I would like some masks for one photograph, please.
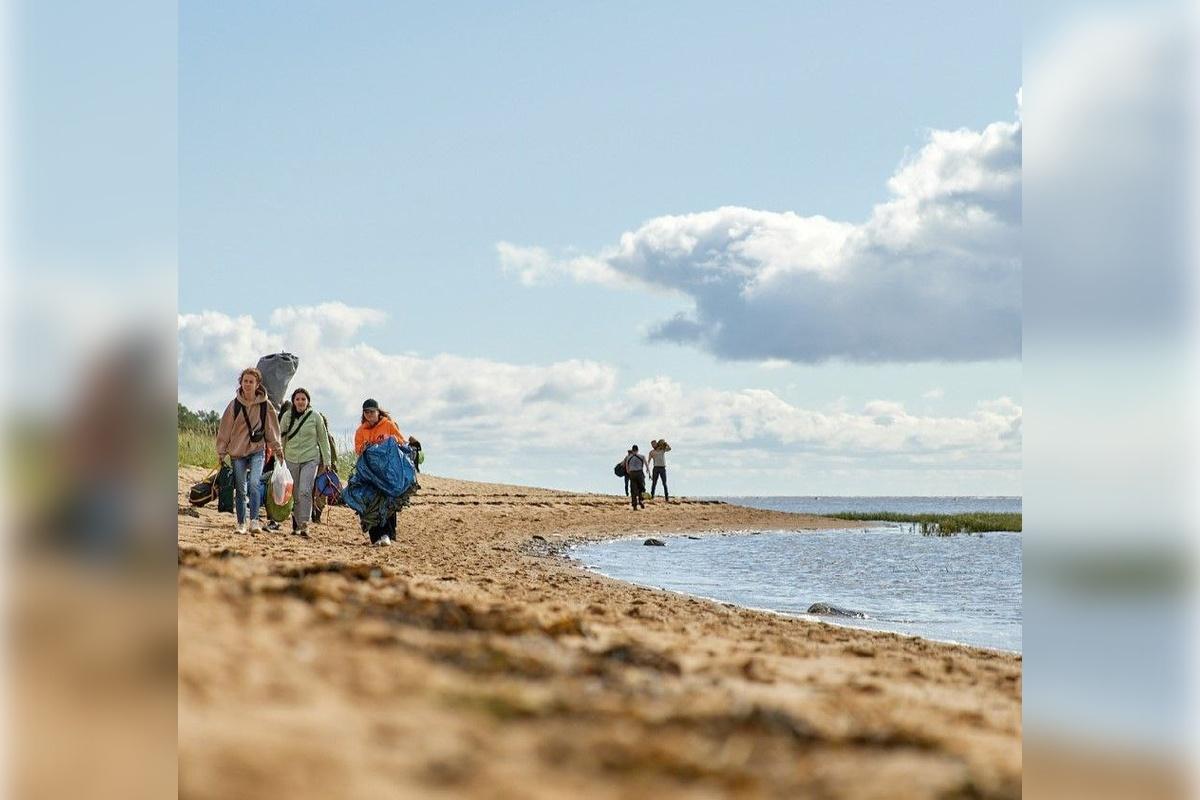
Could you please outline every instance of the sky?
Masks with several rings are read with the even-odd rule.
[[[478,4],[360,4],[181,3],[178,20],[178,352],[180,401],[192,407],[221,409],[231,396],[239,369],[280,348],[301,356],[297,378],[342,435],[351,433],[363,397],[374,397],[427,446],[430,472],[465,478],[619,492],[611,467],[631,443],[668,438],[673,489],[683,494],[1021,494],[1020,24],[1011,3],[761,3],[749,9],[702,3],[482,6]]]

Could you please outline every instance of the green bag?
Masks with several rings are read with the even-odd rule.
[[[278,505],[274,502],[273,495],[268,486],[266,493],[265,504],[268,517],[275,522],[279,523],[283,523],[291,516],[294,505],[294,496],[289,498],[287,502],[282,505]]]

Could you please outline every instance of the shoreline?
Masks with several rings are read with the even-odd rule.
[[[1008,655],[1023,656],[1023,650],[1015,650],[896,631],[891,631],[837,620],[803,612],[792,612],[766,607],[754,606],[701,594],[640,583],[587,567],[581,560],[570,554],[570,550],[581,545],[634,540],[643,538],[636,534],[622,534],[602,541],[579,541],[565,544],[561,556],[586,572],[625,584],[733,606],[757,612],[778,615],[791,619],[917,639],[930,642]],[[655,538],[668,539],[675,538],[698,539],[702,537],[785,534],[803,533],[806,529],[779,529],[775,530],[723,530],[700,532],[699,536],[691,532],[659,532]],[[876,526],[833,528],[826,530],[854,532],[863,532],[900,526],[899,524],[883,522]],[[995,531],[987,534],[1021,536],[1021,532]],[[984,534],[961,534],[976,536]]]
[[[653,503],[635,513],[619,497],[421,476],[422,490],[400,517],[401,537],[392,548],[369,548],[350,509],[332,508],[309,541],[281,534],[235,535],[230,516],[206,507],[187,515],[185,489],[204,470],[179,468],[179,742],[181,795],[215,797],[287,792],[295,796],[600,796],[787,796],[817,792],[845,796],[1021,795],[1021,655],[812,620],[634,584],[593,573],[563,553],[571,544],[643,536],[718,534],[741,528],[862,529],[839,520],[709,503]]]

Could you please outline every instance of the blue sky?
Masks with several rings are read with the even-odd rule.
[[[957,419],[1002,396],[1020,402],[1020,364],[1015,355],[949,363],[937,353],[856,363],[837,357],[817,363],[728,359],[703,346],[645,339],[654,326],[694,305],[697,295],[645,284],[626,286],[560,277],[527,285],[502,268],[497,243],[543,249],[557,258],[599,254],[650,220],[732,206],[863,225],[889,196],[888,180],[930,142],[930,130],[981,129],[1015,119],[1020,76],[1020,22],[1010,3],[757,4],[748,10],[713,4],[610,4],[582,7],[533,2],[506,9],[467,4],[360,3],[352,7],[293,3],[184,3],[179,14],[179,313],[249,315],[264,331],[275,308],[337,302],[386,314],[345,342],[428,359],[442,354],[534,368],[575,359],[603,364],[614,370],[613,403],[621,404],[621,387],[667,377],[690,392],[764,390],[805,410],[856,407],[875,400],[897,401],[912,413]],[[1019,492],[1019,463],[1008,455],[967,475],[948,462],[925,483],[864,455],[854,465],[856,477],[822,479],[820,491]],[[805,478],[789,468],[754,482],[774,492],[805,493]],[[477,463],[446,440],[447,464],[475,478],[506,465]],[[568,477],[533,471],[528,480],[602,489],[582,472]],[[199,403],[202,393],[181,375],[181,393]],[[847,313],[875,314],[859,297]],[[391,400],[403,422],[405,398]]]

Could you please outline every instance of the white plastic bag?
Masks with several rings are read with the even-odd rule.
[[[293,477],[282,459],[277,458],[272,474],[270,489],[274,503],[279,506],[283,506],[289,502],[292,496],[294,485]]]

